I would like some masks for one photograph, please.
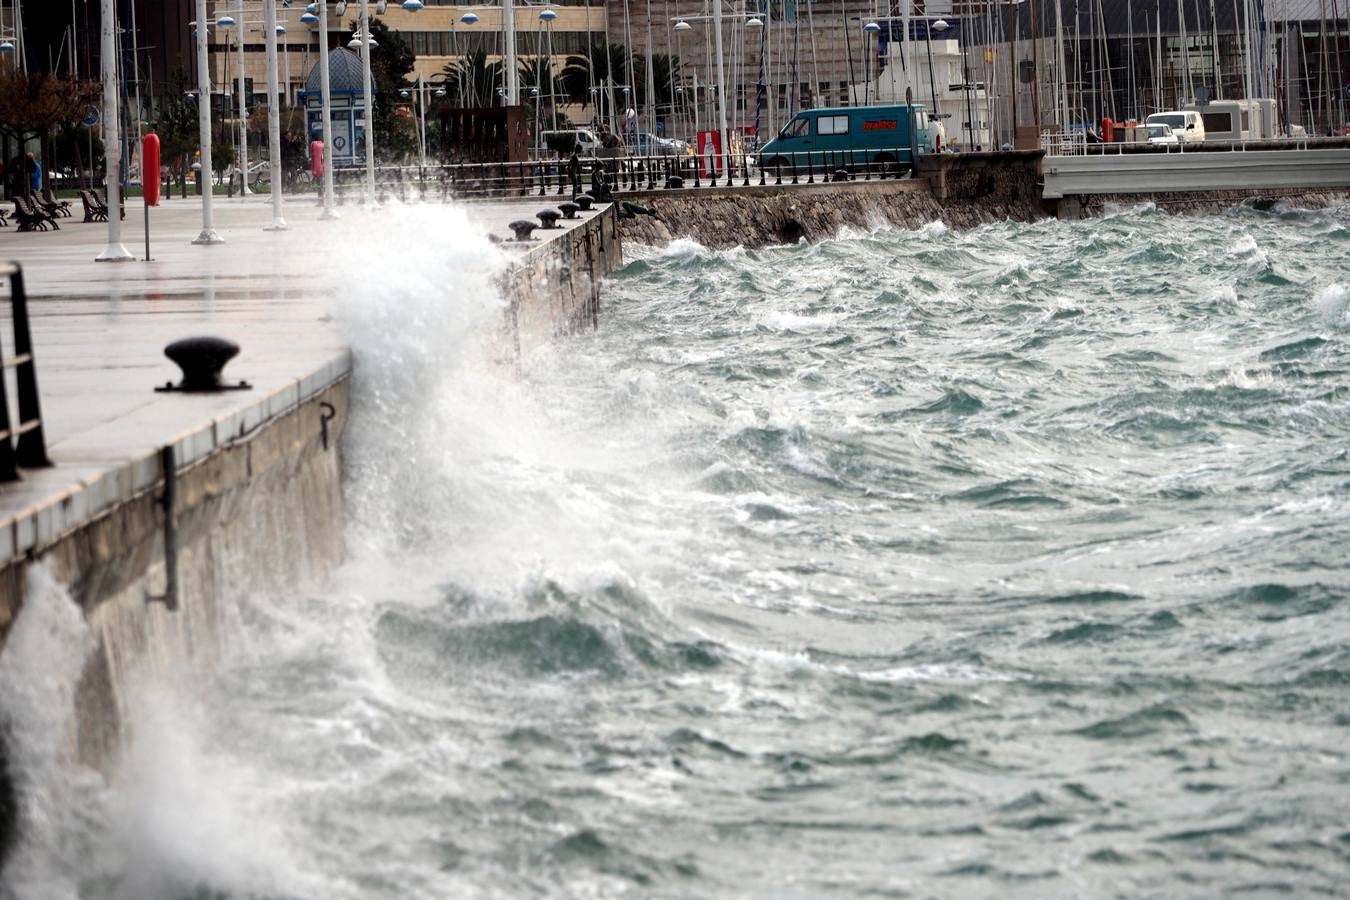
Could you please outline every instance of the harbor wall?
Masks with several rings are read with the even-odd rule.
[[[622,240],[658,246],[682,237],[713,248],[756,247],[829,237],[843,228],[918,227],[938,219],[957,229],[1005,219],[1028,221],[1045,216],[1039,188],[1039,152],[1021,152],[942,154],[922,159],[918,178],[857,180],[806,184],[802,174],[794,186],[786,175],[782,186],[767,174],[763,185],[624,192],[618,199],[656,211],[656,216],[641,214],[619,219]]]
[[[295,586],[320,576],[342,558],[344,518],[340,479],[339,443],[348,418],[348,375],[344,374],[301,401],[292,387],[293,403],[250,428],[208,421],[201,431],[175,442],[167,451],[172,457],[172,517],[167,517],[165,450],[125,463],[114,473],[127,492],[103,509],[13,561],[0,572],[0,600],[10,621],[23,603],[33,565],[44,565],[82,611],[95,642],[75,692],[75,757],[95,769],[104,769],[115,756],[132,691],[138,681],[168,671],[200,669],[218,656],[228,632],[226,599],[258,587]],[[176,553],[176,589],[170,599],[166,546]]]
[[[1350,202],[1350,189],[1257,189],[1214,191],[1186,191],[1094,194],[1066,197],[1056,202],[1058,217],[1062,219],[1078,219],[1098,217],[1113,210],[1148,203],[1171,213],[1204,215],[1219,213],[1243,203],[1273,204],[1282,203],[1301,208],[1316,209]]]
[[[531,244],[505,243],[519,257],[502,277],[501,286],[507,306],[506,330],[516,353],[584,328],[598,326],[600,303],[600,284],[606,274],[622,264],[622,237],[614,207],[606,204],[595,211],[577,213],[588,221],[545,243]],[[535,236],[548,233],[536,230]]]
[[[16,537],[17,552],[0,569],[0,651],[33,583],[32,568],[44,565],[82,612],[93,641],[75,690],[72,753],[81,764],[107,773],[125,740],[128,714],[140,683],[209,670],[238,633],[234,599],[255,589],[292,590],[316,583],[344,558],[345,523],[340,442],[348,424],[351,379],[360,376],[346,350],[324,370],[297,381],[276,396],[261,397],[243,412],[214,420],[204,413],[200,429],[176,436],[171,447],[123,462],[73,496],[53,496],[0,529]],[[511,249],[520,254],[501,279],[506,305],[504,332],[517,350],[599,323],[599,281],[623,260],[619,229],[611,208],[605,206],[580,227],[546,241]],[[8,723],[0,721],[0,871],[15,836],[17,801],[6,755]],[[171,556],[176,556],[175,609],[166,604]]]

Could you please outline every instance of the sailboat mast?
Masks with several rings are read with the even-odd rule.
[[[1211,52],[1215,90],[1215,99],[1224,99],[1218,41],[1216,15],[1215,0],[1209,0],[1209,10],[1211,29]]]
[[[1055,9],[1057,65],[1059,77],[1057,81],[1057,101],[1060,124],[1060,129],[1067,132],[1069,123],[1067,88],[1067,75],[1065,65],[1065,52],[1064,48],[1062,10],[1060,0],[1052,0]]]

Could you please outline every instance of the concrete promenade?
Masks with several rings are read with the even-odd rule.
[[[321,221],[313,198],[296,199],[286,205],[287,232],[263,231],[272,218],[267,196],[215,200],[215,225],[226,244],[194,247],[201,225],[199,201],[174,199],[151,211],[151,262],[144,261],[143,208],[138,199],[128,202],[122,242],[139,259],[112,264],[93,260],[106,247],[107,225],[83,222],[77,205],[73,217],[59,219],[60,231],[17,233],[13,224],[0,231],[0,259],[20,262],[26,278],[43,421],[51,469],[23,470],[21,481],[0,485],[0,568],[49,547],[64,535],[156,485],[162,478],[159,450],[172,444],[178,467],[190,466],[316,396],[351,374],[352,357],[326,313],[321,291],[333,281],[304,262],[316,246],[350,241],[353,265],[381,239],[398,240],[409,236],[387,235],[368,241],[369,217],[350,202],[336,221]],[[225,369],[226,382],[248,380],[253,389],[212,394],[156,393],[154,388],[182,377],[162,351],[173,340],[198,335],[219,336],[239,343],[242,352]],[[486,231],[508,238],[510,220],[528,218],[551,204],[536,198],[474,206],[468,215]],[[1,306],[0,327],[7,356],[14,354],[10,315]],[[529,256],[567,231],[536,232],[542,240],[523,252]],[[17,609],[0,602],[0,641]],[[17,415],[12,373],[8,392],[11,415]]]

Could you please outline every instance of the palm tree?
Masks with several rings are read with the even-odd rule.
[[[496,105],[497,89],[503,82],[503,66],[499,60],[488,64],[486,49],[480,48],[467,54],[461,59],[447,64],[443,70],[448,95],[457,98],[463,106],[487,107]]]

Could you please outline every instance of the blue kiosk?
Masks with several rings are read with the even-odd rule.
[[[339,46],[329,53],[330,107],[333,145],[331,149],[332,162],[335,169],[360,166],[364,164],[364,145],[366,110],[363,95],[363,70],[359,54]],[[321,82],[320,66],[316,64],[311,71],[299,96],[306,112],[308,142],[323,141]]]

